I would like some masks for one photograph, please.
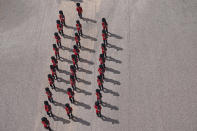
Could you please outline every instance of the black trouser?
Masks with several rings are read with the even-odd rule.
[[[98,99],[97,97],[97,101],[101,104],[102,104],[102,102],[101,98]]]
[[[96,113],[98,117],[101,117],[101,110],[100,112]]]
[[[65,21],[65,20],[60,23],[65,26],[66,26]]]
[[[59,70],[57,63],[55,67],[57,70]]]
[[[75,99],[74,101],[74,97],[69,97],[70,102],[73,103],[74,103]]]
[[[52,97],[48,97],[49,102],[53,103],[53,98]]]
[[[61,46],[61,42],[57,42],[58,47],[60,48]]]
[[[100,85],[99,86],[100,90],[103,90],[103,84],[102,84]]]
[[[78,79],[76,75],[76,73],[74,73],[74,76],[75,80],[79,81],[78,80]]]
[[[57,74],[55,74],[52,76],[56,81],[57,79]]]
[[[47,114],[49,117],[53,117],[52,111],[48,111]]]
[[[73,117],[72,113],[67,113],[67,114],[69,118],[69,119]]]
[[[106,50],[103,54],[106,59]]]
[[[79,18],[83,19],[82,18],[82,13],[77,12],[79,13],[78,14]]]
[[[76,45],[80,48],[81,48],[81,46],[80,41],[75,43],[77,44]]]
[[[78,33],[81,37],[83,35],[82,30],[81,28],[78,32]]]
[[[60,59],[60,56],[58,52],[56,55],[55,53],[56,59]]]
[[[102,41],[105,43],[104,44],[108,45],[107,44],[107,39]]]
[[[79,68],[77,63],[73,65],[77,68],[75,69],[79,69]]]
[[[50,84],[50,85],[52,89],[56,89],[54,82],[53,84]]]
[[[73,90],[76,90],[76,85],[74,83],[72,86]]]
[[[62,29],[61,31],[60,29],[59,34],[62,35],[64,34]]]

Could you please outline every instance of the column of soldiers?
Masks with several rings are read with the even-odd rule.
[[[51,56],[51,63],[50,68],[51,72],[52,73],[48,74],[48,81],[51,88],[51,89],[56,91],[55,80],[59,79],[58,78],[56,71],[59,71],[58,65],[58,61],[60,58],[59,49],[62,48],[61,38],[64,34],[63,30],[63,26],[67,27],[66,23],[65,22],[65,17],[62,10],[60,10],[59,13],[59,20],[56,20],[57,28],[58,32],[56,32],[54,33],[54,37],[56,41],[56,44],[53,44],[53,48],[55,55],[56,56]],[[73,53],[71,56],[72,62],[73,60],[73,65],[70,65],[70,83],[72,88],[68,88],[67,90],[67,94],[69,99],[71,103],[74,103],[75,102],[74,95],[75,94],[74,92],[76,89],[76,81],[78,81],[78,79],[76,73],[79,68],[78,65],[78,61],[80,61],[80,56],[79,56],[81,45],[80,40],[80,36],[83,36],[82,30],[82,26],[79,20],[77,20],[76,23],[77,32],[75,34],[75,39],[76,45],[73,46]],[[46,112],[49,117],[54,117],[51,106],[49,103],[54,103],[53,96],[53,95],[49,88],[45,88],[45,92],[48,98],[48,101],[44,101],[44,108]],[[73,119],[72,108],[69,103],[66,103],[65,105],[65,109],[69,119]],[[45,117],[42,117],[41,120],[42,125],[43,123],[44,128],[51,131],[49,120]],[[80,3],[77,3],[76,6],[77,6],[76,9],[78,13],[79,18],[82,19],[82,13],[83,11],[81,5],[80,7]]]
[[[95,103],[94,107],[96,111],[96,115],[99,117],[103,116],[101,115],[101,111],[102,107],[101,108],[102,102],[102,96],[101,91],[103,91],[103,85],[105,77],[104,75],[105,71],[105,60],[107,56],[107,47],[106,49],[108,42],[107,44],[108,34],[108,25],[105,18],[102,18],[102,27],[103,27],[102,31],[102,35],[103,43],[101,44],[101,48],[102,52],[99,56],[99,60],[100,64],[98,68],[98,71],[99,75],[97,77],[97,82],[99,89],[96,89],[96,93],[97,101]]]

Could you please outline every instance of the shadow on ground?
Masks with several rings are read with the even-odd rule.
[[[90,123],[89,122],[82,119],[78,117],[74,116],[73,120],[74,122],[78,122],[84,125],[89,126],[90,126]]]
[[[118,110],[120,109],[116,106],[114,106],[108,103],[104,102],[102,102],[102,106],[105,107],[110,108],[112,110]]]
[[[113,119],[109,117],[107,117],[103,115],[102,116],[101,118],[103,121],[110,122],[113,124],[119,124],[119,120]]]
[[[63,118],[55,115],[53,114],[54,117],[53,118],[54,121],[59,121],[63,123],[63,124],[67,124],[71,122],[70,121]]]
[[[105,77],[104,81],[112,83],[115,85],[120,85],[122,84],[118,81],[108,78]]]
[[[103,92],[105,93],[109,93],[113,95],[114,96],[119,96],[119,93],[117,92],[112,91],[112,90],[105,88],[104,88]]]
[[[120,71],[116,70],[112,68],[106,67],[106,71],[109,71],[114,73],[115,74],[120,74]]]
[[[76,92],[79,93],[84,93],[86,95],[92,95],[92,93],[90,92],[88,92],[82,89],[78,88],[76,88]]]
[[[77,106],[80,106],[86,109],[89,109],[90,111],[91,107],[90,106],[82,102],[76,101],[73,103]]]

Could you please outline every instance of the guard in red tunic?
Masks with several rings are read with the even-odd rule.
[[[51,131],[50,124],[47,118],[46,117],[42,117],[41,119],[42,125],[43,123],[44,128],[50,131]]]
[[[62,10],[60,10],[59,13],[59,18],[62,25],[66,26],[65,21],[65,17]]]
[[[78,59],[76,55],[74,54],[71,55],[71,57],[73,62],[73,66],[74,65],[76,69],[79,69],[78,64]]]
[[[60,21],[61,20],[56,20],[57,26],[58,31],[60,35],[63,35],[63,26]]]
[[[54,67],[58,70],[59,70],[58,66],[58,62],[56,58],[53,56],[51,57],[51,61]]]
[[[54,36],[56,40],[56,42],[59,48],[61,48],[61,38],[56,31],[54,34]]]
[[[65,103],[65,109],[69,118],[69,119],[73,118],[72,111],[72,107],[69,107],[71,106],[67,103],[66,105]]]
[[[80,39],[80,35],[79,37],[78,33],[75,33],[75,37],[76,45],[80,48],[81,48]]]
[[[57,44],[53,44],[53,49],[55,53],[56,59],[60,59],[59,50],[56,45]]]
[[[74,77],[71,73],[70,78],[70,83],[74,91],[75,89],[76,91],[76,82]]]
[[[107,23],[105,18],[102,18],[102,26],[104,31],[105,29],[106,33],[108,33],[108,23]]]
[[[54,101],[53,100],[52,93],[48,87],[46,89],[45,87],[45,92],[48,98],[49,102],[53,103]]]
[[[101,76],[99,74],[97,77],[97,81],[98,87],[101,89],[99,90],[103,90],[103,80]]]
[[[76,45],[73,46],[73,51],[74,53],[77,57],[80,62],[80,56],[79,55],[80,51]]]
[[[105,69],[105,58],[103,54],[100,54],[99,59],[101,66],[102,64]]]
[[[53,117],[53,114],[51,109],[51,105],[49,105],[48,101],[44,101],[44,107],[46,112],[49,117]]]
[[[99,66],[98,71],[100,75],[102,78],[103,79],[105,79],[104,75],[105,71],[105,69],[102,64],[100,65]]]
[[[74,97],[74,91],[70,88],[67,89],[67,94],[69,97],[70,102],[73,103],[75,102]]]
[[[56,89],[54,82],[54,80],[51,74],[48,74],[48,78],[49,84],[50,85],[52,89]]]
[[[52,77],[56,80],[57,80],[57,76],[55,67],[52,65],[50,65],[50,68],[52,73]]]
[[[79,20],[77,20],[76,23],[76,27],[79,35],[82,36],[83,35],[82,30],[82,26]]]
[[[102,108],[98,101],[96,101],[95,104],[95,106],[94,106],[96,110],[96,113],[98,117],[101,117],[101,110]]]
[[[76,7],[77,5],[76,9],[78,13],[79,18],[83,19],[82,18],[82,14],[83,10],[81,6],[80,7],[80,3],[76,3]]]
[[[107,45],[107,40],[108,36],[105,30],[102,30],[102,33],[103,43]]]
[[[106,54],[107,49],[105,44],[103,42],[101,45],[102,53],[105,58],[107,57]]]
[[[70,71],[71,73],[75,78],[78,82],[78,79],[76,75],[76,67],[74,65],[70,65]]]
[[[102,95],[99,89],[96,89],[97,102],[98,101],[101,105],[102,103]]]

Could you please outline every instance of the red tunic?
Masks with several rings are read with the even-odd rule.
[[[100,112],[102,108],[101,106],[96,106],[95,104],[96,113],[100,113]]]
[[[77,30],[80,31],[82,27],[81,24],[76,24]]]
[[[81,14],[83,11],[81,7],[78,7],[76,8],[77,12]]]
[[[64,15],[60,14],[59,17],[60,21],[63,23],[65,20]]]
[[[107,35],[104,33],[102,33],[103,40],[107,40]]]
[[[65,109],[68,115],[69,114],[72,112],[72,107],[68,108],[69,107],[65,107]]]
[[[45,105],[45,111],[47,112],[51,111],[51,106],[49,105]]]
[[[103,21],[102,24],[103,29],[106,29],[107,27],[107,26]]]
[[[97,82],[100,87],[102,84],[101,80],[99,79],[97,79]]]
[[[72,93],[71,92],[67,92],[67,96],[68,94],[69,98],[72,98],[73,97],[74,93],[74,91],[72,96]]]

